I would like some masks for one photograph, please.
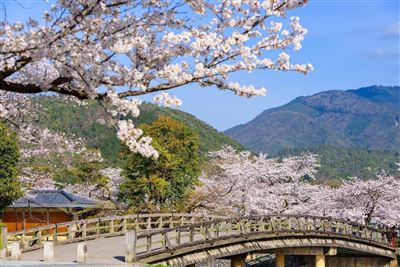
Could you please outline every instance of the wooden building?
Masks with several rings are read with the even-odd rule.
[[[69,193],[63,190],[34,190],[27,193],[26,196],[16,201],[10,206],[5,209],[2,218],[2,222],[7,224],[7,227],[9,232],[21,230],[34,227],[80,219],[76,214],[80,211],[90,208],[94,208],[98,204],[96,201]]]

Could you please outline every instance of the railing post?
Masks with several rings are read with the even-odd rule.
[[[37,231],[36,238],[37,236],[37,244],[40,244],[38,245],[42,244],[42,237],[41,230]]]
[[[297,224],[295,230],[302,230],[301,221],[299,217],[296,217]]]
[[[148,217],[147,222],[147,230],[151,230],[151,217]]]
[[[79,243],[77,247],[77,263],[83,263],[87,261],[87,252],[88,254],[87,244],[85,243]]]
[[[166,242],[165,233],[162,233],[161,236],[161,249],[165,250],[167,246],[166,247]]]
[[[147,240],[146,247],[146,251],[149,252],[151,251],[152,245],[152,236],[149,236],[145,239]]]
[[[100,218],[99,218],[96,223],[96,235],[99,236],[100,234]]]
[[[307,231],[311,230],[311,225],[309,220],[310,219],[306,217],[304,218],[305,222],[305,230]]]
[[[275,231],[276,229],[275,230],[275,225],[274,218],[273,217],[269,218],[270,221],[271,231]]]
[[[344,226],[344,234],[346,235],[350,235],[351,230],[350,229],[350,225],[347,223],[345,223]]]
[[[390,242],[386,234],[385,233],[381,233],[382,241],[384,243],[389,243]]]
[[[52,242],[44,242],[43,256],[43,260],[46,261],[53,261],[54,259],[54,243]]]
[[[204,234],[205,240],[203,241],[207,242],[206,241],[211,239],[211,235],[210,234],[208,225],[205,225],[204,228]]]
[[[127,231],[127,220],[125,217],[123,220],[123,232],[126,233]]]
[[[227,234],[230,234],[232,230],[232,225],[230,221],[227,222],[226,230]]]
[[[125,235],[126,247],[125,263],[132,263],[136,261],[137,261],[136,246],[137,238],[136,234],[136,230],[128,230]]]
[[[363,227],[363,232],[362,230],[363,236],[364,238],[368,238],[368,231],[366,227]]]
[[[181,240],[181,230],[178,228],[176,231],[176,245],[179,246],[180,246],[181,242],[180,238]]]
[[[82,226],[82,237],[85,238],[87,237],[87,222],[85,221]]]
[[[25,233],[24,231],[21,235],[21,239],[20,244],[21,242],[21,247],[24,248],[26,243],[25,237]]]
[[[158,228],[161,229],[163,228],[163,218],[161,215],[159,218],[159,224]]]
[[[53,230],[53,241],[56,245],[58,241],[58,226],[56,223],[55,226]]]
[[[194,236],[195,232],[194,234],[194,228],[192,227],[190,227],[189,232],[189,241],[192,242],[194,241]]]
[[[6,258],[7,254],[7,226],[5,225],[0,225],[0,259],[5,258]]]
[[[18,242],[13,242],[11,245],[11,259],[13,260],[17,260],[17,261],[21,260],[21,250],[20,243]]]
[[[172,247],[172,246],[169,240],[168,236],[168,232],[166,232],[162,234],[163,244],[163,249],[171,249]]]
[[[292,221],[290,217],[287,218],[288,222],[288,229],[286,230],[291,231],[292,225]]]
[[[138,231],[139,229],[139,218],[137,215],[135,218],[135,230]]]
[[[322,231],[324,231],[325,233],[326,229],[325,219],[324,218],[321,220],[322,226]]]
[[[109,233],[114,233],[114,220],[110,220],[110,227],[109,225],[110,228]]]
[[[282,218],[278,218],[276,222],[277,222],[276,227],[277,225],[277,230],[281,230],[282,228]]]
[[[238,225],[239,223],[239,228],[240,234],[244,234],[245,233],[245,229],[244,225],[242,221],[239,221]]]
[[[69,224],[68,227],[68,239],[73,239],[72,224]]]

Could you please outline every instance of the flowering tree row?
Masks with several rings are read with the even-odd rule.
[[[248,152],[238,152],[229,146],[221,150],[210,154],[214,168],[202,177],[203,186],[199,186],[195,209],[223,213],[229,212],[238,215],[265,214],[302,214],[337,217],[367,224],[375,222],[390,224],[397,224],[400,220],[400,177],[390,176],[383,174],[377,175],[376,179],[366,181],[355,178],[346,181],[338,188],[333,188],[316,182],[311,179],[318,169],[317,155],[306,155],[281,159],[271,159],[262,154],[254,155]]]
[[[86,148],[86,140],[62,133],[52,131],[40,125],[39,121],[45,118],[46,114],[46,110],[36,99],[22,94],[2,91],[0,94],[0,103],[5,109],[6,114],[3,114],[5,119],[13,130],[17,132],[20,150],[20,157],[18,166],[19,174],[18,178],[23,190],[27,191],[34,189],[52,189],[63,188],[69,191],[83,196],[92,197],[103,200],[115,200],[117,196],[119,184],[122,182],[121,169],[104,166],[100,164],[103,160],[100,151]],[[73,183],[66,181],[58,181],[55,176],[66,175],[61,170],[76,169],[76,161],[91,165],[85,170],[94,178],[98,177],[99,179],[93,179],[77,183]],[[71,105],[78,104],[70,98],[63,96],[62,101]],[[78,176],[84,176],[86,173],[77,173]],[[55,99],[59,100],[59,98],[53,97]]]
[[[140,100],[136,97],[155,92],[154,101],[167,106],[180,106],[180,100],[165,91],[190,84],[196,84],[207,87],[213,86],[222,90],[229,90],[240,96],[264,96],[267,90],[249,85],[241,85],[231,79],[231,74],[240,71],[251,72],[257,70],[294,71],[306,74],[313,69],[310,64],[291,64],[288,50],[298,51],[307,31],[302,27],[297,16],[284,20],[287,10],[304,5],[307,0],[231,0],[211,1],[201,0],[185,1],[167,0],[163,1],[147,0],[78,0],[74,1],[58,0],[43,16],[41,22],[28,18],[27,23],[0,21],[0,90],[25,94],[34,94],[48,92],[72,96],[78,100],[93,99],[100,100],[115,122],[119,138],[133,151],[148,157],[158,158],[158,153],[151,145],[151,138],[143,136],[143,132],[130,121],[122,118],[127,115],[139,116]],[[12,115],[13,108],[0,103],[0,117]]]

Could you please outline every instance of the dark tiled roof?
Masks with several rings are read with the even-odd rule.
[[[68,193],[63,190],[34,190],[27,193],[26,196],[14,202],[14,204],[8,207],[12,208],[33,207],[38,208],[42,207],[47,208],[83,208],[92,207],[99,203],[98,202],[90,199],[78,196],[74,194]]]

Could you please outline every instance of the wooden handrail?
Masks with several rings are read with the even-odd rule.
[[[390,244],[385,231],[337,219],[314,216],[284,215],[266,215],[264,216],[252,216],[232,218],[221,218],[209,221],[194,223],[175,227],[167,229],[162,229],[149,232],[134,233],[135,238],[132,255],[136,255],[136,260],[141,259],[160,253],[168,252],[173,254],[175,249],[185,248],[201,244],[208,243],[212,244],[219,239],[227,240],[229,238],[242,238],[246,236],[265,234],[273,234],[277,236],[303,235],[316,235],[320,236],[344,238],[394,251]]]
[[[212,239],[214,234],[218,237],[223,231],[233,234],[245,234],[255,232],[279,232],[283,231],[302,232],[316,231],[320,233],[332,233],[354,237],[354,234],[369,241],[387,245],[389,241],[384,230],[330,217],[294,215],[273,215],[234,217],[179,213],[156,213],[151,214],[134,214],[122,216],[112,216],[72,221],[32,228],[20,231],[10,232],[6,235],[9,241],[19,241],[24,251],[40,248],[43,241],[52,241],[57,244],[67,243],[107,236],[124,235],[128,229],[135,229],[137,239],[145,239],[151,252],[152,237],[156,235],[162,235],[164,242],[170,243],[162,245],[171,247],[175,243],[186,243],[181,238],[187,231],[190,240],[195,241],[194,236],[200,232],[204,235],[205,239]],[[175,242],[170,241],[168,236],[173,234]]]
[[[40,248],[42,241],[52,241],[57,244],[79,241],[91,238],[119,235],[123,235],[128,229],[135,229],[138,231],[151,231],[194,223],[195,222],[201,222],[218,218],[224,218],[221,216],[195,214],[177,213],[154,213],[150,214],[134,214],[122,216],[110,216],[106,217],[72,221],[36,227],[8,233],[7,236],[8,241],[19,241],[24,251]]]

